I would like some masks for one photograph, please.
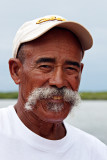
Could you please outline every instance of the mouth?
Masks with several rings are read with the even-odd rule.
[[[50,98],[46,100],[49,100],[49,102],[56,103],[56,104],[60,103],[64,103],[64,100],[62,96],[57,95],[53,96]]]
[[[62,100],[64,98],[61,96],[53,96],[52,99],[55,100]]]

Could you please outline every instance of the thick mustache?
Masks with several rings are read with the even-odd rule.
[[[62,96],[63,99],[68,102],[73,98],[74,98],[77,93],[76,91],[72,91],[71,89],[63,88],[59,89],[57,88],[53,88],[48,87],[44,88],[39,88],[34,90],[31,94],[32,95],[37,99],[45,99],[52,98],[54,96]]]
[[[42,93],[40,88],[40,90],[41,94],[40,92],[40,98],[45,98],[43,99],[52,98],[54,96],[62,96],[63,99],[65,94],[65,90],[63,87],[62,89],[56,88],[42,88]]]
[[[77,91],[73,91],[72,89],[62,88],[63,89],[53,88],[47,87],[43,87],[41,88],[37,88],[32,91],[28,98],[28,100],[26,104],[25,105],[25,109],[30,110],[33,108],[30,106],[35,106],[35,104],[36,104],[38,100],[47,99],[49,99],[53,97],[54,96],[62,96],[62,97],[64,101],[69,103],[74,106],[75,104],[75,106],[78,105],[79,101],[80,103],[80,97]]]

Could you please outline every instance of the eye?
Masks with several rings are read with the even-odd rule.
[[[52,70],[52,66],[50,65],[40,65],[38,68],[43,71],[46,72],[48,72]]]
[[[77,69],[73,67],[66,67],[67,70],[72,70],[70,71],[74,70],[77,71]]]
[[[74,67],[70,66],[66,66],[65,69],[64,69],[66,74],[69,75],[74,75],[79,73],[78,69],[77,68],[73,66]]]
[[[50,68],[50,66],[48,65],[43,65],[39,66],[39,68]]]

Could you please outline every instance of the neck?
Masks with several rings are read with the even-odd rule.
[[[34,111],[26,111],[24,108],[24,104],[22,104],[22,103],[18,101],[16,105],[14,106],[15,108],[15,110],[18,116],[22,122],[23,122],[25,126],[35,133],[42,137],[43,137],[47,139],[54,140],[58,140],[62,138],[66,135],[66,132],[63,122],[56,122],[51,123],[44,121],[40,120],[40,118],[36,115],[32,112]]]

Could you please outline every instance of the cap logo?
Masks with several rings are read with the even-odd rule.
[[[65,21],[67,20],[59,17],[52,16],[49,18],[43,18],[37,21],[36,24],[38,24],[48,21],[55,21],[53,20],[61,21]]]

